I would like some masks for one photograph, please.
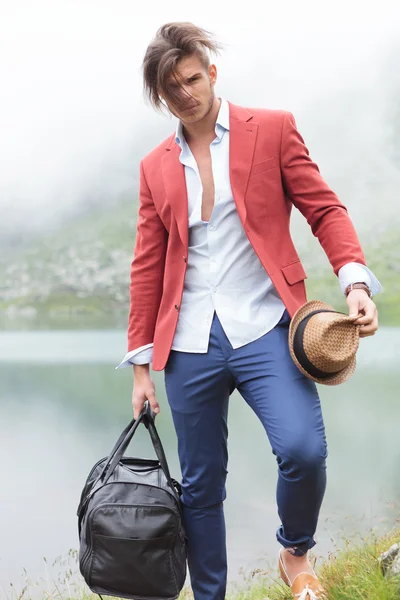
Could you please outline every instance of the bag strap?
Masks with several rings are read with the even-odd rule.
[[[131,440],[136,430],[143,418],[143,414],[141,413],[136,421],[134,418],[130,422],[125,428],[119,437],[113,448],[109,454],[97,479],[103,479],[112,461],[117,453],[126,441],[127,439]],[[125,448],[129,445],[129,441]]]
[[[155,426],[154,417],[148,402],[146,402],[145,406],[138,420],[142,421],[148,430],[149,432],[153,447],[160,464],[168,483],[174,492],[176,492],[172,482],[166,457],[161,441]],[[106,484],[123,456],[136,430],[134,426],[126,436],[113,457],[103,481],[104,485]]]
[[[116,453],[120,448],[128,436],[130,440],[142,420],[142,413],[137,420],[132,420],[121,434],[105,462],[101,471],[92,484],[86,496],[81,501],[77,509],[78,523],[78,530],[80,535],[81,528],[81,524],[85,508],[88,502],[94,493],[97,490],[104,485],[103,479]],[[123,438],[122,434],[128,429],[128,433]],[[130,426],[130,429],[127,428]]]
[[[102,481],[113,459],[120,448],[128,437],[130,441],[143,418],[144,412],[144,408],[137,419],[132,419],[122,432],[107,458],[100,473],[99,474],[92,484],[86,496],[82,500],[77,510],[78,520],[78,529],[80,533],[81,523],[85,506],[95,491],[104,485]]]
[[[109,465],[111,459],[125,438],[130,429],[132,428],[135,422],[135,419],[132,419],[122,432],[119,437],[113,448],[105,460],[104,464],[99,476],[92,482],[90,488],[91,490],[98,480],[102,478]],[[78,514],[85,499],[82,499],[77,510]]]
[[[168,483],[173,487],[172,481],[167,461],[160,437],[155,426],[154,418],[146,414],[146,417],[144,421],[144,425],[148,428],[153,446],[154,449]]]
[[[110,452],[104,464],[99,477],[98,478],[98,479],[103,477],[107,469],[112,458],[119,447],[124,440],[129,431],[133,426],[135,423],[135,419],[132,419],[127,426],[123,430],[114,446]]]

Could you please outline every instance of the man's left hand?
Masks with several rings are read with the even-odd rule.
[[[361,315],[353,322],[357,325],[361,325],[360,332],[360,337],[365,337],[374,335],[378,328],[378,314],[376,305],[364,290],[360,289],[353,289],[348,295],[346,300],[349,310],[349,317],[355,317]]]

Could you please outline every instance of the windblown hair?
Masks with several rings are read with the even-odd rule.
[[[209,52],[217,55],[221,46],[213,37],[211,33],[188,22],[171,22],[160,27],[146,51],[142,65],[143,71],[144,91],[153,106],[157,109],[162,109],[163,104],[162,98],[169,100],[175,105],[181,104],[179,94],[168,88],[168,80],[172,74],[177,80],[175,73],[178,63],[182,58],[195,55],[200,59],[206,69],[210,65]]]

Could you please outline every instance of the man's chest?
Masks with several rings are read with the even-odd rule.
[[[195,148],[190,154],[184,162],[184,170],[188,200],[189,214],[191,213],[195,205],[200,201],[204,209],[210,212],[205,220],[209,220],[210,215],[213,207],[216,203],[232,197],[230,181],[229,148],[229,137],[226,135],[221,141],[215,140],[208,149],[204,149],[200,152]]]
[[[196,190],[193,198],[188,199],[191,203],[199,201],[201,204],[201,217],[203,221],[209,221],[212,214],[215,201],[215,187],[213,163],[213,158],[210,146],[206,145],[191,148],[191,161],[195,176],[194,180],[188,191],[192,188]],[[191,167],[187,165],[185,170]]]

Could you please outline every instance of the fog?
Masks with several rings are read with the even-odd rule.
[[[173,119],[155,113],[143,100],[140,66],[145,48],[160,25],[171,20],[189,20],[214,32],[225,48],[215,62],[219,71],[217,94],[241,105],[292,110],[311,153],[325,177],[348,206],[358,228],[382,232],[388,224],[398,223],[396,203],[400,180],[399,165],[400,116],[397,109],[400,97],[400,8],[398,2],[337,1],[333,2],[220,2],[154,1],[149,3],[121,0],[57,0],[13,1],[0,1],[0,72],[1,76],[0,115],[0,236],[4,240],[52,225],[79,210],[113,202],[122,191],[136,187],[139,159],[176,127]]]

